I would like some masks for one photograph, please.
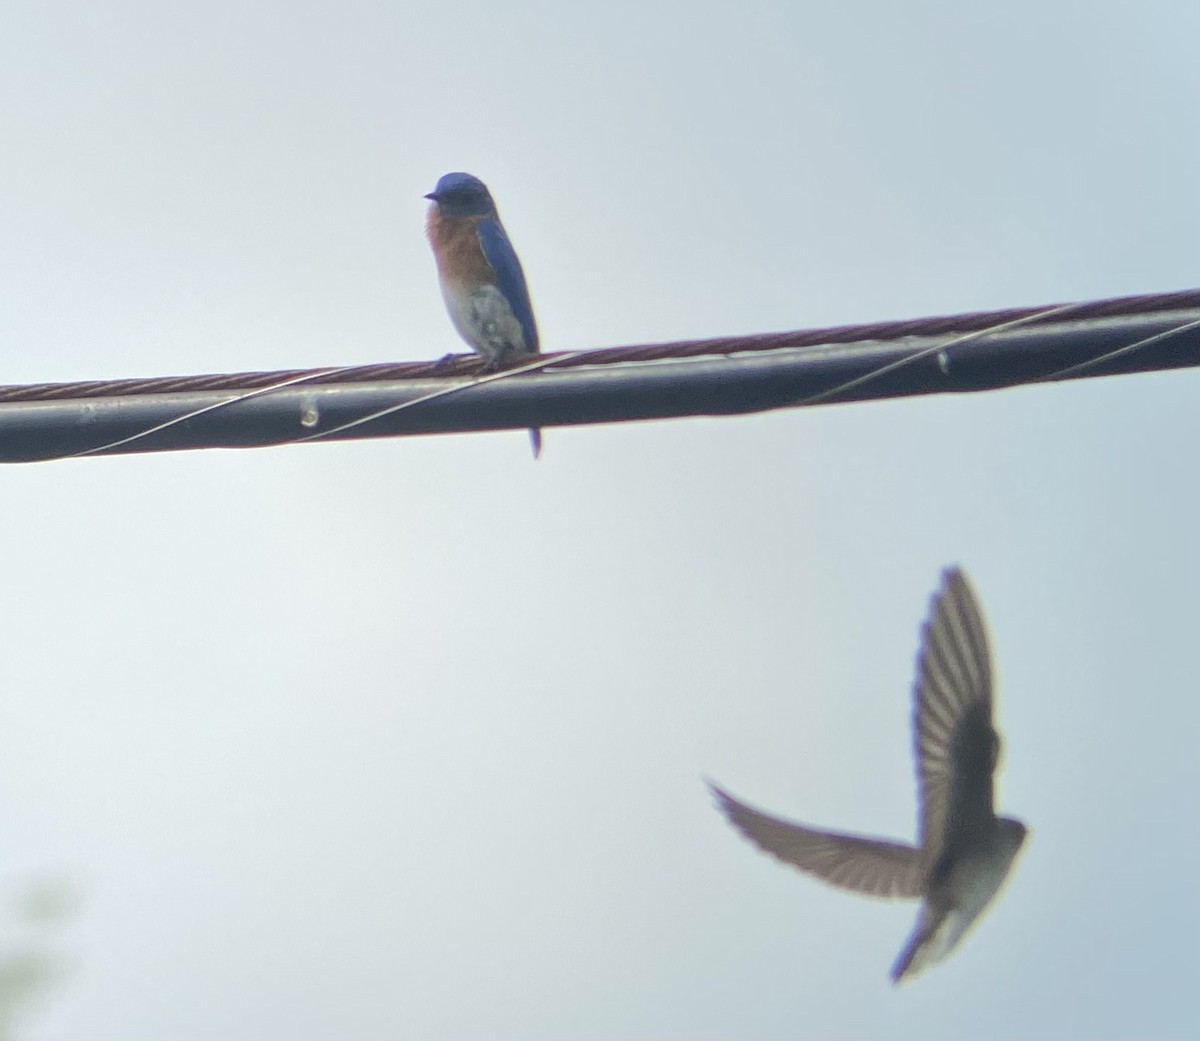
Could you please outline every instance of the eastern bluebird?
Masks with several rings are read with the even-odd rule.
[[[946,571],[924,630],[914,693],[914,736],[920,804],[919,845],[819,830],[764,814],[710,784],[722,810],[742,833],[766,852],[834,886],[877,897],[922,899],[915,929],[891,971],[893,983],[910,978],[947,956],[1000,890],[1026,837],[1026,826],[1018,820],[994,815],[993,776],[1001,744],[992,722],[993,679],[985,627],[979,607],[963,572],[954,567]]]
[[[490,372],[539,352],[538,333],[521,264],[507,236],[485,183],[463,171],[442,175],[433,191],[424,197],[432,200],[427,219],[427,233],[434,253],[444,301],[455,328],[468,345],[484,359],[484,371]],[[541,453],[541,429],[531,428],[530,436],[535,458]]]

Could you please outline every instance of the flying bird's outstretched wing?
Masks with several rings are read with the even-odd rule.
[[[914,737],[920,801],[920,847],[926,863],[930,868],[947,845],[967,840],[978,830],[993,826],[992,775],[1000,745],[992,725],[992,677],[986,629],[975,597],[963,573],[955,567],[944,571],[942,586],[933,598],[930,616],[924,627],[914,694]]]
[[[741,832],[764,851],[784,862],[835,886],[869,896],[888,898],[918,898],[922,894],[924,866],[919,850],[910,845],[851,835],[822,831],[766,815],[740,802],[710,782],[709,786],[721,809]]]

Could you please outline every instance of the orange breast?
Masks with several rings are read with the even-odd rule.
[[[472,288],[482,284],[495,285],[495,274],[483,254],[475,228],[476,218],[464,217],[445,218],[440,214],[438,205],[434,203],[430,208],[427,220],[427,233],[434,252],[437,265],[442,280],[466,288]]]

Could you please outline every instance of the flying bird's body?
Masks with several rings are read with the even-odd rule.
[[[997,894],[1005,881],[1025,837],[1025,828],[1019,822],[999,819],[1001,826],[990,841],[978,849],[958,851],[945,861],[946,867],[941,875],[934,869],[913,933],[893,968],[892,977],[895,982],[914,977],[946,957]]]
[[[766,815],[742,803],[714,785],[712,789],[731,822],[764,851],[835,886],[875,897],[922,899],[922,904],[912,936],[893,967],[892,980],[910,979],[948,955],[999,891],[1026,836],[1022,822],[994,815],[993,775],[999,753],[999,739],[993,726],[991,665],[982,615],[964,575],[957,569],[948,569],[924,628],[914,695],[914,737],[920,799],[919,845],[913,845],[821,830]]]
[[[539,337],[521,263],[508,238],[488,189],[480,180],[466,173],[450,173],[442,177],[431,194],[426,230],[434,254],[443,298],[452,323],[461,337],[483,359],[485,371],[490,372],[539,354]],[[532,429],[531,435],[535,456],[541,451],[540,430]]]

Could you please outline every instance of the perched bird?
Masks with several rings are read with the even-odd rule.
[[[539,353],[538,333],[522,267],[502,225],[493,200],[485,184],[470,174],[454,171],[441,177],[432,192],[424,196],[432,201],[428,212],[427,233],[434,253],[444,301],[455,328],[468,345],[484,359],[484,371],[491,372]],[[529,431],[535,459],[541,452],[541,430],[534,428]]]
[[[892,982],[911,978],[947,956],[1000,889],[1027,834],[1021,821],[994,815],[992,781],[1001,743],[992,723],[993,682],[986,632],[980,609],[964,574],[953,567],[945,571],[923,631],[914,690],[914,735],[919,801],[919,846],[821,830],[769,816],[744,804],[709,782],[720,808],[743,834],[767,853],[834,886],[875,897],[922,899],[914,932],[892,968]]]

